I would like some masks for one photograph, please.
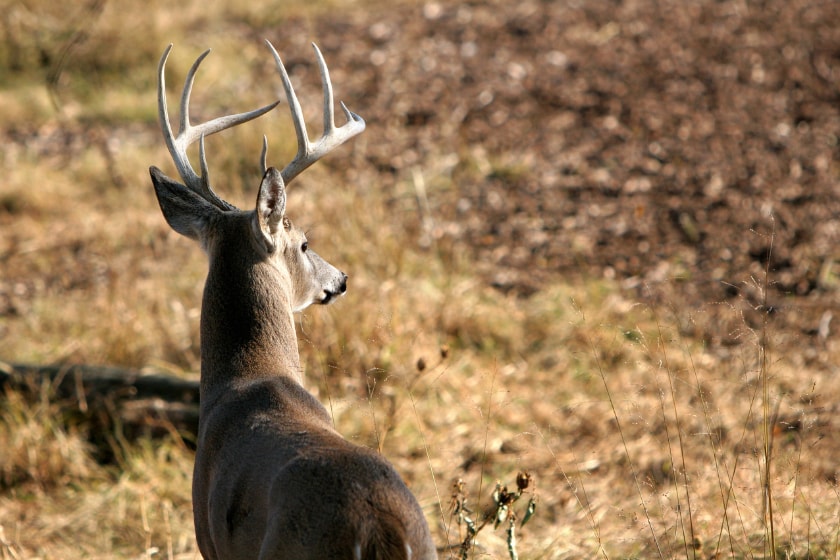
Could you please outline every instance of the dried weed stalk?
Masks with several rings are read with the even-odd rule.
[[[464,528],[465,533],[458,547],[461,560],[467,560],[476,543],[476,535],[492,521],[494,530],[498,529],[500,525],[507,524],[506,539],[510,560],[518,560],[518,553],[516,547],[516,528],[519,515],[514,506],[525,494],[530,496],[522,514],[520,528],[526,524],[536,512],[538,498],[533,476],[526,471],[520,471],[516,478],[516,489],[511,491],[498,480],[492,495],[493,504],[483,512],[482,519],[476,522],[474,511],[468,507],[466,485],[462,479],[458,479],[453,485],[451,501],[452,514],[459,526]]]

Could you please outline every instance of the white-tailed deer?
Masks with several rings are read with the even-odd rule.
[[[268,40],[291,108],[299,147],[296,157],[281,171],[266,167],[266,141],[261,158],[263,173],[254,211],[240,211],[217,196],[210,187],[203,137],[260,116],[276,106],[277,102],[251,112],[219,118],[199,125],[189,124],[189,101],[196,71],[209,50],[198,58],[188,73],[180,102],[180,131],[174,136],[167,112],[164,71],[171,45],[165,50],[159,65],[158,99],[160,121],[167,147],[184,184],[169,178],[154,166],[149,169],[164,218],[175,231],[199,242],[210,260],[201,311],[201,374],[200,417],[193,485],[193,506],[198,546],[204,558],[216,560],[267,559],[436,559],[436,552],[422,509],[392,466],[375,451],[349,443],[335,429],[326,408],[304,389],[293,314],[313,303],[326,304],[345,292],[347,277],[308,248],[304,233],[287,219],[285,186],[305,168],[365,128],[364,121],[341,105],[349,122],[336,128],[332,92],[326,64],[315,46],[324,92],[324,134],[317,142],[310,143],[300,107],[283,64]],[[198,140],[201,175],[196,174],[187,158],[187,147]]]

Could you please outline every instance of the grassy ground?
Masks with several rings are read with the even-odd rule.
[[[516,170],[476,151],[431,155],[384,180],[366,155],[387,143],[373,122],[364,136],[301,176],[290,193],[289,210],[319,253],[350,274],[349,293],[333,307],[310,309],[299,317],[298,329],[309,388],[328,406],[342,435],[382,451],[404,476],[424,508],[444,557],[458,557],[465,530],[452,511],[453,483],[462,479],[468,507],[485,508],[497,480],[512,488],[519,470],[533,474],[539,501],[536,516],[516,534],[521,558],[640,557],[837,557],[840,546],[840,497],[837,490],[837,384],[830,380],[839,347],[828,335],[817,345],[798,344],[800,334],[778,330],[763,309],[746,318],[741,308],[711,301],[696,308],[630,291],[611,278],[553,279],[527,298],[499,291],[475,272],[483,266],[458,238],[435,235],[434,197],[458,190],[457,178],[500,180]],[[176,43],[169,65],[171,100],[193,58],[207,47],[215,48],[199,75],[193,99],[195,120],[255,107],[273,100],[279,84],[260,38],[282,36],[294,49],[289,56],[310,123],[317,123],[318,96],[307,43],[315,22],[366,9],[377,22],[389,13],[377,3],[297,2],[281,11],[261,2],[230,9],[225,2],[145,3],[110,0],[71,9],[40,1],[4,5],[0,61],[0,167],[0,361],[105,363],[194,376],[199,368],[198,316],[205,261],[197,247],[172,232],[161,217],[146,170],[151,164],[172,170],[157,127],[154,96],[156,64],[165,44]],[[10,394],[0,403],[0,558],[197,558],[190,508],[191,453],[179,439],[117,445],[117,463],[103,466],[95,463],[82,426],[67,428],[46,387],[38,403]],[[271,161],[285,161],[295,152],[289,119],[279,113],[207,140],[211,171],[219,194],[242,208],[254,204],[260,136],[269,134]],[[506,558],[505,524],[483,528],[469,557]],[[727,344],[711,346],[693,335],[710,315],[725,318]],[[336,95],[354,109],[362,103],[342,90],[341,68],[332,66]],[[774,279],[771,271],[753,279],[757,300]]]

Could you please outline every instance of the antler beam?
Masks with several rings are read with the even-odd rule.
[[[277,51],[267,39],[266,43],[273,55],[282,80],[285,92],[290,108],[297,136],[298,148],[296,156],[280,173],[286,185],[303,171],[335,148],[363,131],[366,125],[363,118],[347,109],[343,102],[340,104],[348,122],[338,128],[335,124],[333,92],[328,69],[323,57],[316,44],[312,43],[319,67],[324,95],[323,108],[324,131],[321,137],[313,143],[308,137],[301,107],[286,70]]]
[[[189,70],[181,96],[179,129],[178,136],[174,135],[169,119],[165,89],[165,66],[173,45],[171,43],[162,54],[158,70],[158,100],[159,118],[165,142],[179,174],[187,187],[198,195],[224,210],[229,210],[235,208],[216,195],[209,183],[209,175],[204,146],[204,138],[210,135],[243,123],[263,115],[278,105],[278,101],[253,111],[220,117],[198,125],[190,125],[189,108],[190,97],[196,73],[202,61],[210,53],[209,49],[200,55]],[[189,161],[187,154],[187,147],[199,140],[199,151],[201,175],[196,174]]]

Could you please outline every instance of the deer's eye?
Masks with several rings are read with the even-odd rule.
[[[308,242],[306,241],[304,241],[301,246],[301,252],[305,252],[304,253],[308,250]]]

